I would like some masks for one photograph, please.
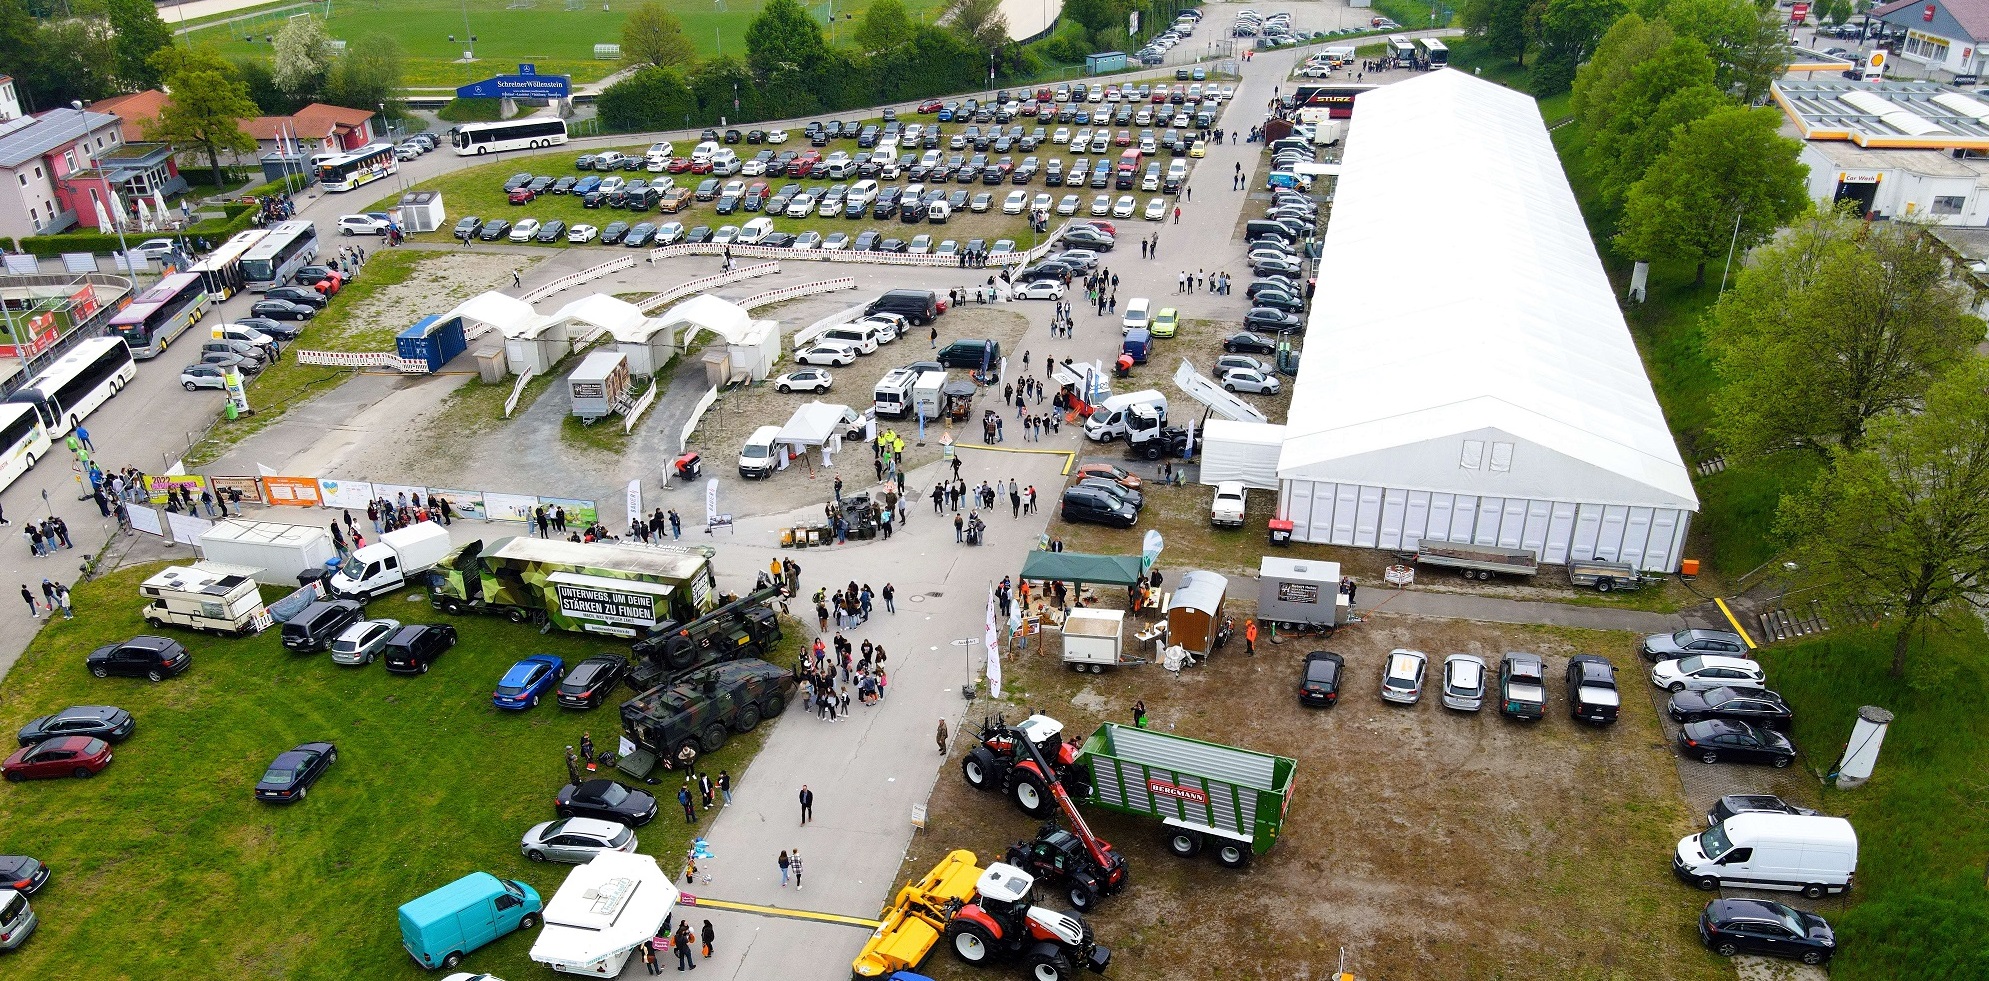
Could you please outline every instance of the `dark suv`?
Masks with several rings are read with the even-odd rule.
[[[451,625],[409,624],[396,631],[387,641],[384,650],[386,670],[398,673],[425,674],[441,653],[453,647],[457,641],[456,629]]]
[[[181,644],[168,638],[150,635],[140,635],[122,643],[107,645],[94,650],[86,657],[86,666],[98,679],[114,675],[144,677],[155,682],[184,672],[191,665],[190,655]]]
[[[1121,528],[1130,528],[1137,522],[1137,510],[1116,496],[1096,487],[1074,486],[1064,490],[1061,505],[1061,516],[1065,521],[1101,524]]]
[[[900,314],[916,326],[925,326],[939,315],[938,294],[931,290],[895,289],[886,292],[868,305],[865,309],[865,315],[886,312]]]
[[[991,340],[963,340],[950,343],[941,349],[936,358],[945,367],[978,370],[984,366],[997,367],[1001,359],[999,342]]]
[[[364,610],[360,603],[348,600],[314,602],[284,624],[281,631],[281,644],[290,650],[301,653],[317,653],[328,649],[336,637],[346,628],[363,618]]]

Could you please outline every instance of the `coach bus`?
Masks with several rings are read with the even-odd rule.
[[[1405,35],[1389,35],[1387,39],[1387,52],[1399,64],[1404,67],[1413,66],[1415,62],[1416,47]]]
[[[399,170],[394,144],[382,142],[370,144],[352,152],[320,161],[317,165],[318,181],[326,191],[335,192],[349,191],[367,183],[394,174]]]
[[[252,229],[238,233],[194,265],[189,271],[202,277],[211,302],[221,302],[243,291],[247,281],[242,269],[242,257],[268,234],[262,230]]]
[[[1448,48],[1439,38],[1425,38],[1418,41],[1423,67],[1428,70],[1447,68]]]
[[[293,220],[279,223],[268,231],[265,237],[246,252],[241,260],[243,275],[250,291],[264,292],[288,282],[297,271],[316,257],[318,243],[314,222]]]
[[[104,402],[115,395],[135,378],[136,368],[130,350],[122,339],[115,337],[99,337],[81,341],[49,367],[7,397],[6,402],[30,405],[36,410],[49,438],[65,435]]]
[[[33,467],[36,461],[46,455],[52,446],[52,442],[33,405],[17,403],[0,403],[0,490],[3,490]]]
[[[157,284],[137,297],[110,321],[108,333],[123,340],[134,358],[142,360],[152,358],[163,352],[172,340],[199,320],[207,311],[211,298],[206,289],[203,275],[192,272],[167,275]]]
[[[518,149],[533,149],[567,143],[567,128],[564,120],[556,117],[529,117],[512,121],[462,124],[453,128],[449,134],[451,146],[458,155],[486,154]]]

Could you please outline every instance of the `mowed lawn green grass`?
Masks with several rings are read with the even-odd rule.
[[[540,74],[570,74],[577,84],[599,80],[620,67],[619,62],[594,59],[595,44],[619,44],[624,20],[639,4],[631,1],[604,3],[588,0],[569,10],[564,0],[341,0],[330,5],[329,34],[354,46],[372,36],[390,36],[402,47],[406,85],[415,87],[458,86],[516,70],[517,63],[532,62]],[[764,0],[660,0],[678,18],[701,56],[744,55],[746,27],[764,6]],[[275,35],[287,17],[304,12],[301,7],[250,21],[218,24],[191,32],[194,43],[211,43],[228,56],[273,58],[273,45],[264,39]],[[935,0],[910,0],[905,4],[914,19],[938,8]],[[867,2],[837,3],[835,13],[862,15]],[[457,61],[473,47],[478,61],[467,63]],[[811,4],[819,20],[826,18],[827,6]],[[849,22],[841,22],[843,39],[848,40]],[[462,42],[471,33],[478,39],[473,46]],[[323,6],[312,9],[322,17]]]
[[[452,618],[397,593],[372,602],[369,614],[411,622],[450,622],[461,637],[426,676],[389,675],[380,665],[340,668],[326,654],[294,655],[281,648],[275,631],[237,641],[167,630],[193,653],[191,670],[165,682],[89,676],[82,659],[94,647],[145,632],[136,586],[158,567],[124,569],[74,589],[78,618],[47,625],[0,685],[0,721],[11,731],[33,718],[75,704],[113,704],[134,713],[138,727],[106,771],[92,778],[0,784],[0,853],[30,854],[53,866],[53,879],[32,901],[41,922],[35,937],[4,961],[7,977],[55,979],[379,979],[436,977],[416,967],[401,947],[396,916],[399,905],[475,870],[520,879],[549,899],[566,877],[567,866],[531,863],[520,855],[518,839],[532,824],[554,818],[552,799],[566,779],[563,751],[590,730],[598,747],[615,748],[618,699],[588,713],[561,709],[549,700],[525,713],[494,710],[489,693],[508,666],[529,653],[556,653],[570,664],[612,646],[609,641],[556,631],[543,635],[499,618]],[[340,758],[305,800],[285,807],[253,800],[252,786],[277,753],[317,739],[337,743]],[[639,831],[640,849],[671,869],[683,860],[689,837],[668,779],[653,790],[664,804],[658,819]],[[515,933],[467,957],[463,968],[515,978],[545,974],[527,955],[537,931]],[[708,758],[711,774],[723,766],[739,779],[766,731],[764,727]]]

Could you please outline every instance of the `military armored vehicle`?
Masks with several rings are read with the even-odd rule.
[[[621,707],[622,731],[640,747],[668,766],[676,766],[721,748],[732,733],[748,733],[765,719],[777,716],[791,699],[797,682],[790,670],[756,659],[750,658],[726,662],[698,670],[625,701]]]

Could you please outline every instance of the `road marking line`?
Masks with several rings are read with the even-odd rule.
[[[1728,620],[1734,631],[1740,635],[1750,650],[1758,649],[1758,645],[1754,642],[1749,634],[1742,626],[1723,599],[1715,596],[1715,602]]]
[[[873,930],[880,925],[881,921],[837,914],[806,910],[791,909],[703,898],[684,893],[681,897],[681,904],[687,907],[708,908],[784,918],[821,922]]]
[[[973,449],[997,452],[1051,455],[1060,455],[1066,458],[1062,475],[1068,476],[1074,464],[1076,455],[1075,451],[1046,449],[1013,448],[980,444],[961,444],[955,444],[956,449]]]

